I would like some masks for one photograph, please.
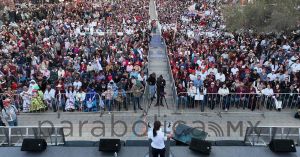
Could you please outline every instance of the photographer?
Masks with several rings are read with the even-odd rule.
[[[165,92],[164,94],[164,89],[166,85],[166,81],[164,80],[162,75],[160,75],[157,79],[156,85],[157,89],[157,102],[155,106],[161,105],[162,106],[163,106],[162,101],[162,97],[163,99]]]
[[[156,87],[156,75],[157,74],[153,73],[151,75],[150,73],[149,79],[148,77],[147,81],[149,85],[149,91],[151,98],[152,101],[155,97]]]

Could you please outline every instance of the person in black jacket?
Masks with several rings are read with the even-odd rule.
[[[157,102],[155,106],[161,105],[162,106],[163,106],[162,101],[162,97],[163,99],[165,92],[164,94],[164,89],[166,85],[166,81],[164,80],[162,75],[160,75],[157,79],[156,85],[157,89]]]
[[[294,118],[299,119],[300,119],[300,109],[298,109],[298,110],[295,114]]]
[[[149,93],[151,97],[151,101],[152,100],[155,98],[156,86],[156,75],[157,74],[154,73],[150,74],[149,79],[148,77],[147,81],[149,85]]]

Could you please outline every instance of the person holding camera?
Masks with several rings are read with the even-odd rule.
[[[160,75],[157,79],[156,85],[157,89],[157,102],[155,106],[161,105],[162,106],[163,106],[162,99],[163,98],[165,93],[164,94],[164,89],[166,85],[166,81],[164,79],[162,75]]]

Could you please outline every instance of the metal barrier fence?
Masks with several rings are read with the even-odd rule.
[[[37,112],[44,112],[48,111],[57,112],[92,112],[105,111],[103,110],[110,111],[119,111],[124,110],[126,111],[135,109],[137,110],[141,107],[145,107],[144,104],[148,104],[149,102],[147,91],[147,86],[140,96],[134,96],[133,92],[123,92],[113,91],[106,96],[95,92],[91,93],[80,94],[68,94],[66,93],[58,94],[54,97],[48,99],[44,99],[43,95],[29,96],[25,97],[21,94],[14,94],[9,96],[13,105],[15,105],[18,110],[25,113],[28,112],[34,113]],[[4,94],[0,94],[0,97],[8,97]]]
[[[249,93],[230,93],[227,95],[221,95],[216,93],[198,94],[196,95],[185,92],[183,93],[178,93],[176,99],[176,105],[175,112],[184,111],[189,108],[193,108],[193,111],[204,111],[206,107],[212,110],[215,109],[226,110],[226,111],[233,107],[242,109],[261,110],[265,109],[269,110],[276,109],[280,110],[282,109],[289,108],[291,109],[300,107],[300,94],[296,93],[276,93],[270,96],[261,94]]]
[[[150,103],[151,102],[147,85],[141,96],[135,97],[132,92],[125,92],[119,93],[115,91],[110,98],[98,93],[87,93],[80,99],[78,95],[68,96],[68,94],[60,94],[53,98],[52,99],[44,100],[41,96],[31,99],[27,102],[28,108],[23,104],[28,100],[23,100],[24,97],[20,94],[10,95],[12,104],[14,104],[19,111],[24,112],[72,112],[85,112],[114,111],[114,112],[123,111],[138,110],[140,105],[145,110]],[[173,100],[170,100],[168,104],[170,109],[172,109],[175,113],[188,111],[192,110],[194,112],[202,112],[208,109],[229,110],[233,108],[243,109],[258,110],[287,109],[300,108],[300,94],[296,93],[276,93],[271,96],[261,94],[245,93],[231,93],[227,95],[221,95],[216,93],[198,94],[193,94],[193,96],[186,92],[182,93],[178,93]],[[0,94],[0,98],[5,95]]]
[[[171,85],[172,97],[173,97],[172,101],[173,99],[173,104],[172,102],[173,105],[176,104],[176,96],[177,98],[176,89],[175,81],[174,79],[171,66],[170,63],[170,58],[169,58],[167,46],[165,40],[163,39],[165,51],[165,53],[167,56],[167,60],[168,64],[167,64],[168,66],[170,79]]]
[[[39,138],[45,139],[47,143],[47,145],[52,145],[56,146],[65,144],[65,139],[63,129],[63,127],[29,127],[25,126],[11,127],[2,127],[1,125],[0,130],[0,146],[19,146],[21,145],[24,138],[32,138],[34,139]]]

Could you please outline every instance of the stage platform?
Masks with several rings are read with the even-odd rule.
[[[75,147],[53,146],[48,146],[44,152],[38,153],[24,152],[20,151],[21,147],[1,147],[0,152],[1,156],[6,157],[36,157],[40,156],[47,157],[55,157],[53,156],[62,157],[113,157],[115,153],[103,153],[98,151],[98,147]],[[300,157],[300,152],[292,153],[273,153],[268,147],[250,146],[213,146],[212,151],[209,157]],[[148,147],[126,146],[121,148],[121,150],[118,154],[118,157],[148,157]],[[174,157],[207,157],[207,155],[203,155],[190,151],[187,146],[171,146],[171,155]],[[299,151],[300,147],[297,147]]]

